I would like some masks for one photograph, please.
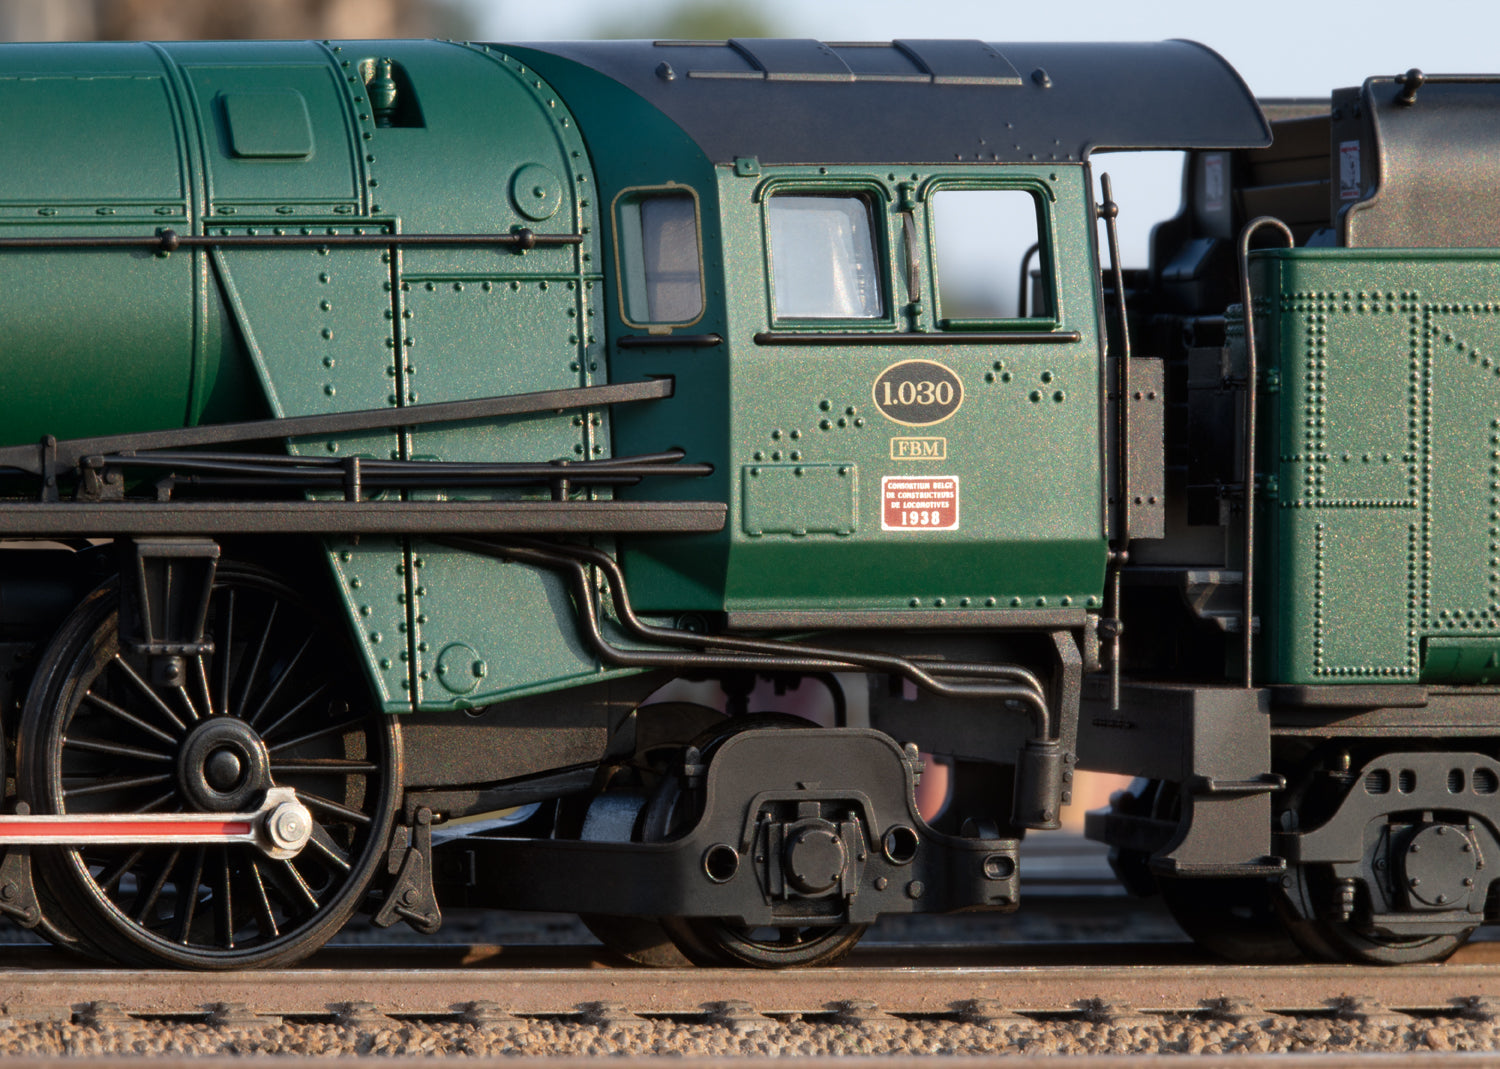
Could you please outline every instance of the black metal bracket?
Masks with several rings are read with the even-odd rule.
[[[617,338],[615,344],[620,350],[658,348],[712,348],[723,344],[723,338],[716,333],[698,334],[625,335]]]
[[[214,541],[198,539],[159,538],[147,540],[124,539],[121,546],[121,639],[132,651],[149,656],[155,681],[166,686],[181,686],[185,681],[185,659],[213,650],[213,641],[205,638],[204,629],[220,548]]]
[[[433,886],[432,830],[433,812],[424,806],[416,811],[414,825],[396,827],[389,855],[389,870],[395,877],[388,891],[383,905],[372,920],[376,926],[386,928],[403,919],[420,934],[430,935],[439,930],[443,919]]]
[[[0,860],[0,913],[11,918],[23,928],[35,928],[42,920],[42,910],[36,895],[30,867],[30,846],[11,846],[5,849],[4,856]],[[21,815],[30,810],[25,803],[18,803],[17,813]]]

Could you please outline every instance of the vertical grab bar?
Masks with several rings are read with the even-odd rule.
[[[1242,623],[1245,689],[1253,688],[1253,648],[1255,539],[1254,520],[1254,493],[1258,372],[1251,288],[1248,270],[1249,245],[1254,232],[1266,226],[1279,230],[1287,248],[1295,247],[1295,239],[1286,224],[1272,216],[1260,216],[1248,222],[1242,230],[1239,241],[1238,258],[1246,342],[1246,383],[1244,409],[1245,441],[1243,462],[1244,532],[1245,554]]]
[[[1097,210],[1104,221],[1111,259],[1111,271],[1119,320],[1120,346],[1115,358],[1116,420],[1116,476],[1117,538],[1110,554],[1110,573],[1111,710],[1120,709],[1121,685],[1121,566],[1128,558],[1129,528],[1129,503],[1128,484],[1129,446],[1128,405],[1130,342],[1117,225],[1118,207],[1112,196],[1112,183],[1109,174],[1100,175],[1103,202]]]

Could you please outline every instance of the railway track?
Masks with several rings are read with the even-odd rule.
[[[7,948],[0,976],[4,1013],[11,1021],[122,1018],[216,1019],[238,1015],[250,1021],[280,1017],[338,1020],[421,1017],[490,1021],[537,1017],[624,1022],[655,1018],[712,1020],[828,1016],[866,1023],[895,1015],[977,1021],[1010,1019],[1010,1015],[1138,1022],[1163,1013],[1241,1017],[1312,1013],[1358,1020],[1394,1015],[1500,1016],[1500,944],[1478,943],[1465,948],[1447,964],[1404,968],[1311,965],[1246,968],[1208,962],[1185,944],[924,948],[891,946],[860,948],[845,965],[828,969],[763,972],[728,969],[644,970],[612,967],[590,948],[461,946],[330,948],[294,969],[209,974],[97,968],[33,946]]]
[[[1090,1069],[1137,1069],[1169,1054],[1233,1053],[1236,1069],[1252,1069],[1257,1053],[1276,1053],[1280,1069],[1294,1069],[1296,1052],[1319,1051],[1321,1069],[1369,1059],[1372,1051],[1403,1051],[1403,1066],[1435,1053],[1500,1051],[1500,943],[1473,942],[1445,965],[1398,969],[1345,966],[1235,967],[1212,962],[1178,937],[1163,913],[1119,894],[1088,847],[1062,839],[1050,845],[1056,878],[1017,915],[924,920],[922,926],[883,925],[839,968],[781,972],[718,969],[646,970],[615,966],[570,917],[454,911],[444,932],[457,941],[439,945],[406,932],[355,927],[295,969],[218,974],[145,971],[97,966],[38,943],[0,942],[0,1050],[14,1066],[31,1054],[88,1056],[102,1068],[115,1055],[191,1056],[197,1069],[218,1054],[274,1053],[287,1065],[302,1055],[463,1055],[469,1060],[497,1055],[544,1054],[559,1068],[572,1056],[672,1055],[681,1069],[719,1069],[717,1056],[795,1055],[809,1069],[822,1063],[805,1055],[881,1055],[881,1069],[891,1069],[915,1054],[1091,1054]]]

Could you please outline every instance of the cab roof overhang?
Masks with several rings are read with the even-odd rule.
[[[1271,142],[1270,127],[1249,89],[1226,60],[1205,46],[1186,41],[1143,43],[990,44],[974,40],[899,40],[887,43],[826,43],[812,40],[734,39],[724,42],[613,41],[523,45],[592,68],[631,89],[675,121],[716,164],[747,156],[768,164],[973,163],[1079,162],[1098,149],[1221,149],[1263,147]]]

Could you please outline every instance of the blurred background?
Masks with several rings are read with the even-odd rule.
[[[604,38],[800,37],[834,41],[948,37],[1004,41],[1195,39],[1226,57],[1260,97],[1322,97],[1334,88],[1357,85],[1370,74],[1392,75],[1415,66],[1430,72],[1494,71],[1499,63],[1500,5],[1493,0],[1425,0],[1418,14],[1406,0],[1370,0],[1338,4],[1305,0],[1260,0],[1252,6],[1164,0],[1142,5],[1099,0],[1068,0],[1061,4],[1022,4],[991,0],[815,0],[345,0],[0,0],[0,41],[274,38],[342,39],[419,36],[498,42]],[[1095,172],[1109,171],[1114,183],[1126,266],[1143,266],[1150,227],[1176,213],[1180,200],[1180,154],[1132,153],[1095,158]],[[1084,809],[1101,804],[1117,779],[1101,776],[1091,785],[1080,784],[1071,815],[1075,827]]]

